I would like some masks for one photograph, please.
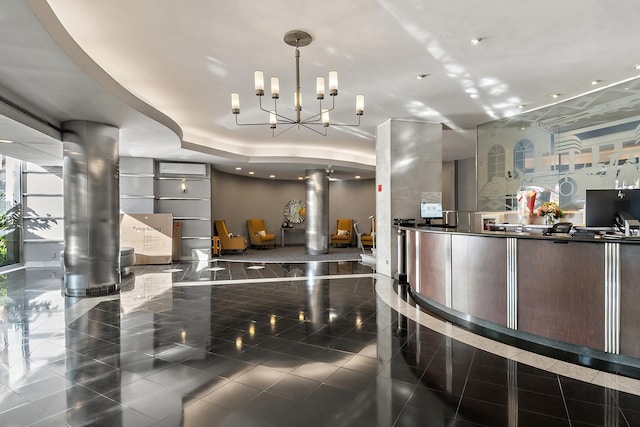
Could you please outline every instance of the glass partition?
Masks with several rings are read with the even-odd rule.
[[[478,211],[501,211],[517,209],[516,197],[518,190],[535,189],[538,193],[537,202],[553,201],[559,204],[562,210],[579,210],[584,208],[586,189],[628,188],[640,188],[640,78],[635,78],[563,102],[478,126],[477,163],[477,183]]]
[[[21,174],[21,161],[0,155],[0,267],[21,262],[21,244],[22,214],[20,178]]]

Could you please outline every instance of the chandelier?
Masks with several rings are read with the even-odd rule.
[[[325,77],[316,77],[316,98],[318,102],[318,110],[313,114],[303,119],[301,115],[302,111],[302,96],[300,82],[300,53],[299,48],[309,45],[312,41],[312,36],[306,32],[299,30],[288,31],[284,36],[284,42],[288,45],[295,47],[295,88],[293,105],[295,113],[294,119],[282,114],[278,109],[278,100],[280,96],[279,77],[271,77],[271,97],[273,101],[273,109],[268,109],[263,106],[262,99],[264,95],[264,76],[263,71],[255,71],[254,75],[255,85],[255,92],[259,100],[259,108],[269,114],[269,122],[261,123],[238,123],[238,117],[240,110],[239,93],[231,93],[232,112],[235,117],[236,125],[241,126],[269,125],[272,131],[272,136],[276,137],[296,126],[299,130],[302,126],[326,137],[328,126],[352,126],[356,127],[360,125],[360,117],[364,112],[364,95],[356,95],[356,115],[358,119],[357,123],[350,124],[340,123],[331,123],[330,118],[330,113],[335,107],[335,98],[338,94],[338,76],[336,71],[329,71],[329,94],[331,98],[331,107],[322,106],[325,95]],[[279,124],[286,125],[279,133],[276,129]]]

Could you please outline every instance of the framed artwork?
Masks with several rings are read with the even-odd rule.
[[[284,211],[284,215],[288,222],[294,224],[298,224],[304,222],[306,211],[305,203],[297,199],[291,199],[285,206]]]

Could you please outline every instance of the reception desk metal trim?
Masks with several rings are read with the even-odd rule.
[[[605,240],[523,234],[503,232],[478,233],[406,227],[407,278],[413,294],[460,319],[462,324],[470,321],[516,336],[573,352],[576,360],[585,359],[588,366],[596,359],[625,364],[640,372],[640,312],[637,308],[640,294],[640,285],[636,278],[640,247],[638,240]]]
[[[507,310],[507,327],[513,329],[517,329],[517,251],[517,239],[513,238],[507,238],[507,299],[508,303]]]
[[[620,353],[620,255],[620,243],[607,243],[605,245],[605,347],[605,351],[616,354]]]

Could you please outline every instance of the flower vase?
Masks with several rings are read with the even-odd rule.
[[[545,214],[544,217],[544,224],[547,225],[551,225],[555,224],[555,219],[553,214]]]

